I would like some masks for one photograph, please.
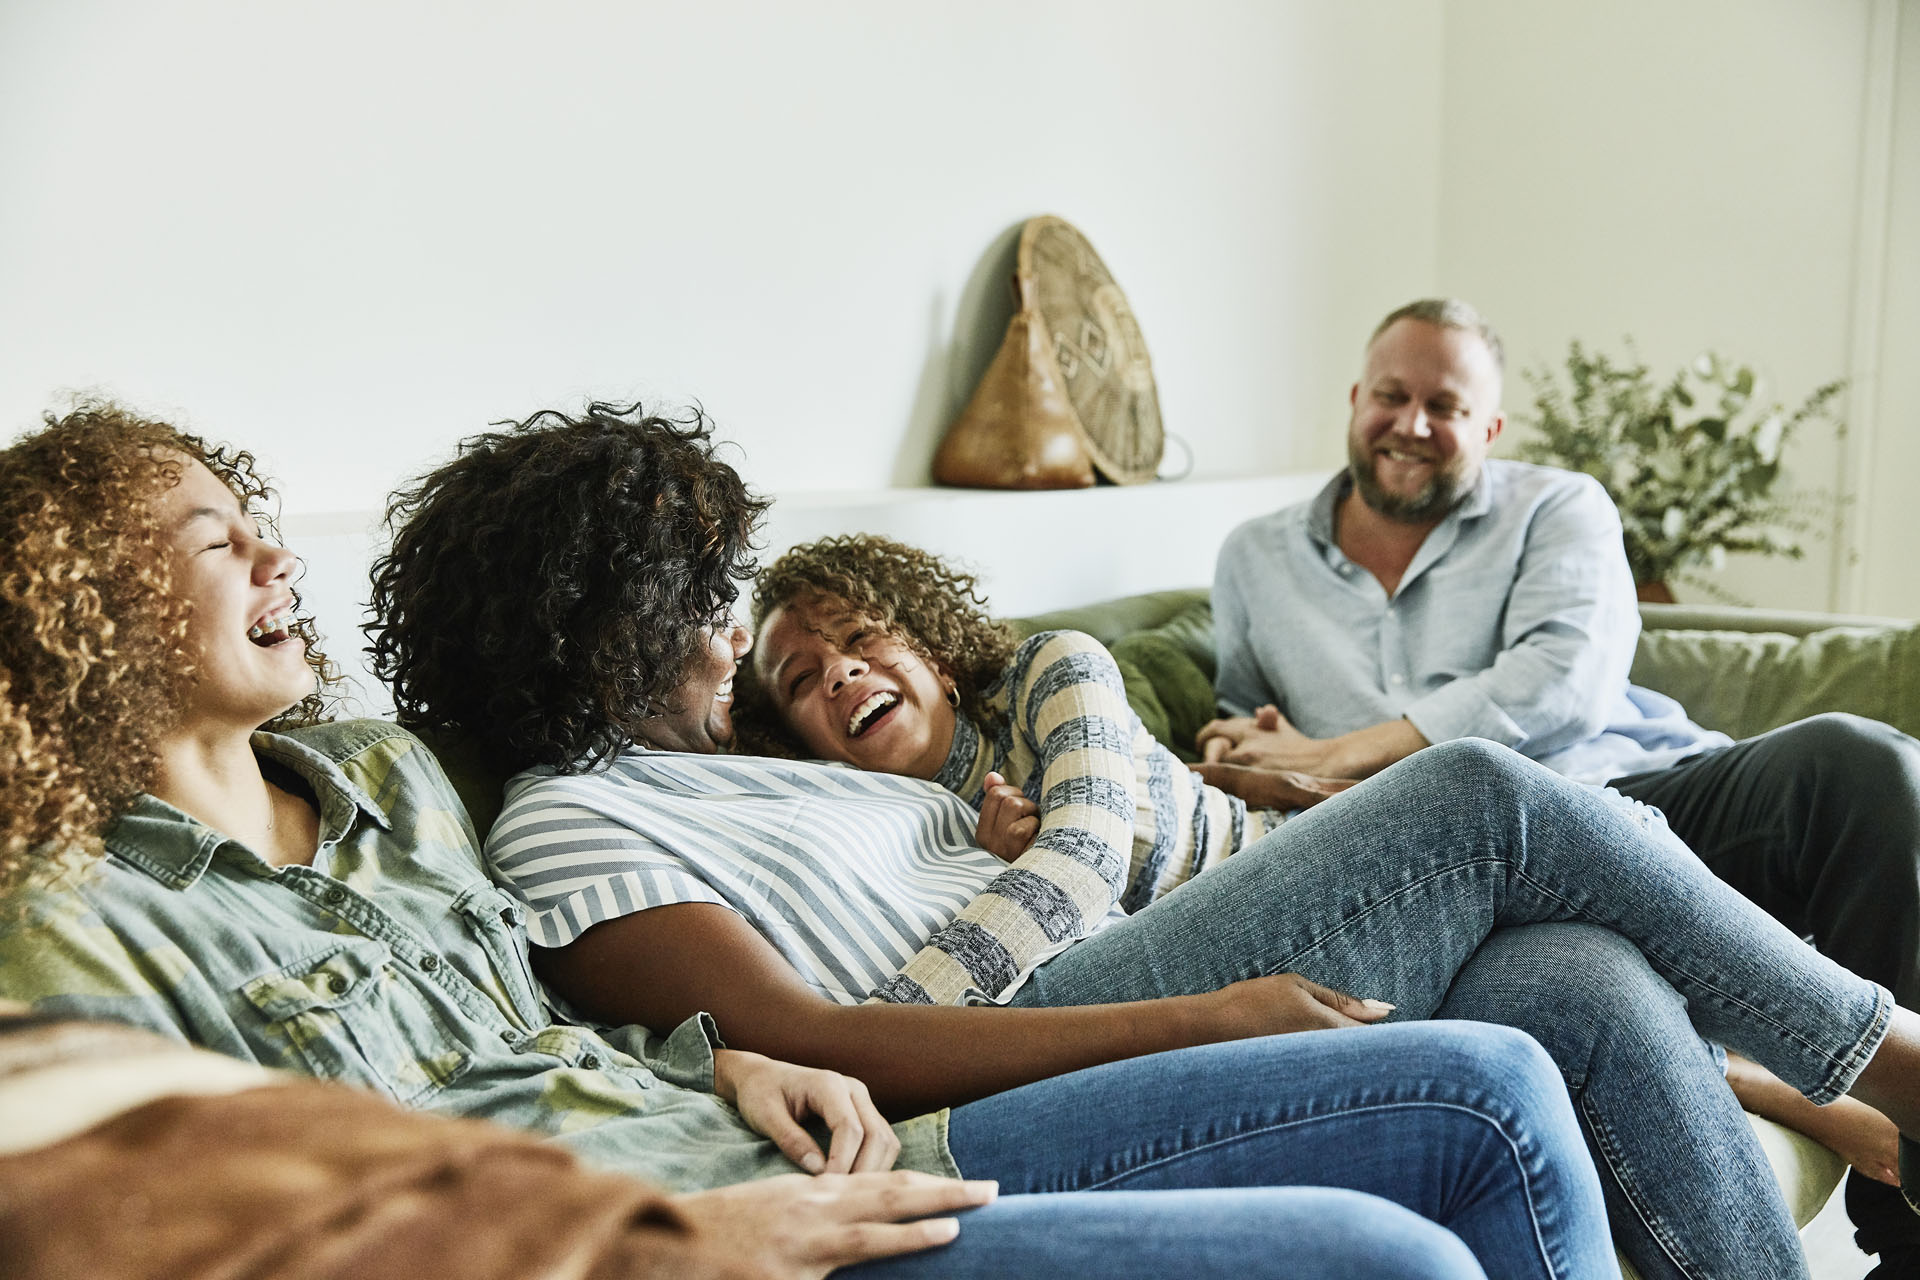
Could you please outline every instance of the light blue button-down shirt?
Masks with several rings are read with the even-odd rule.
[[[1248,522],[1230,534],[1219,558],[1213,590],[1220,704],[1235,715],[1271,701],[1308,735],[1326,738],[1404,716],[1431,742],[1476,736],[1505,744],[1576,780],[1596,782],[1665,766],[1731,739],[1693,724],[1674,700],[1627,683],[1640,623],[1617,512],[1600,485],[1585,474],[1491,459],[1475,489],[1428,535],[1392,598],[1373,575],[1339,551],[1334,514],[1350,483],[1344,471],[1309,502]]]

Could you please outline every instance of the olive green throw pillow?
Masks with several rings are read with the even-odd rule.
[[[1920,735],[1920,626],[1878,628],[1837,627],[1798,636],[1783,633],[1685,630],[1643,631],[1630,678],[1679,700],[1694,721],[1741,739],[1820,712],[1849,712],[1884,721],[1909,734]]]
[[[1214,672],[1211,613],[1209,605],[1199,602],[1159,626],[1127,635],[1112,643],[1111,650],[1127,684],[1129,700],[1150,732],[1184,761],[1198,759],[1191,747],[1196,733],[1215,715]]]

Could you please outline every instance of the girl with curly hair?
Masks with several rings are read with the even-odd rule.
[[[192,474],[212,477],[248,514],[249,536],[274,538],[267,486],[249,453],[219,447],[108,402],[85,402],[8,449],[0,480],[0,810],[0,891],[82,870],[101,854],[101,832],[142,793],[189,775],[192,731],[182,718],[190,693],[214,690],[239,673],[287,692],[267,727],[284,729],[320,720],[332,672],[309,622],[295,611],[290,557],[274,568],[282,608],[263,620],[272,627],[243,647],[234,636],[209,634],[188,600],[209,557],[181,559],[153,497]]]
[[[926,551],[872,534],[825,538],[784,553],[757,581],[753,601],[758,644],[743,729],[801,754],[936,781],[980,811],[977,839],[984,848],[1058,887],[1044,902],[1057,930],[1084,936],[1112,906],[1135,911],[1278,826],[1285,813],[1257,808],[1202,781],[1150,735],[1128,707],[1118,669],[1098,641],[1074,631],[1045,632],[1018,643],[1011,628],[989,616],[975,578]],[[986,979],[935,956],[921,956],[897,981],[941,1003]],[[968,923],[995,936],[1016,972],[1036,959],[1021,949],[1043,935],[1018,911],[980,909]],[[1353,784],[1289,773],[1272,777],[1268,794],[1302,809]]]
[[[271,536],[256,505],[267,495],[246,458],[111,406],[90,405],[0,453],[0,683],[0,776],[14,913],[0,932],[0,995],[47,1017],[129,1022],[240,1059],[362,1086],[409,1106],[509,1123],[556,1139],[590,1162],[667,1183],[676,1217],[743,1271],[802,1280],[857,1262],[873,1277],[931,1274],[903,1253],[955,1241],[933,1270],[957,1277],[1068,1273],[1099,1250],[1103,1272],[1146,1280],[1175,1265],[1197,1275],[1334,1277],[1359,1271],[1422,1280],[1482,1280],[1466,1237],[1500,1274],[1588,1278],[1604,1272],[1604,1215],[1571,1112],[1538,1048],[1498,1029],[1388,1029],[1376,1043],[1405,1059],[1392,1095],[1347,1089],[1363,1045],[1256,1039],[1110,1064],[889,1125],[860,1081],[721,1046],[711,1017],[696,1013],[660,1037],[636,1026],[600,1033],[557,1019],[532,983],[522,912],[486,879],[468,816],[430,753],[404,729],[372,720],[311,724],[323,663],[297,610],[295,557]],[[597,624],[591,631],[628,660],[681,664],[660,680],[626,679],[613,745],[638,732],[696,751],[727,729],[710,677],[731,659],[713,578],[668,576],[655,596],[660,635]],[[584,435],[597,461],[651,451],[665,467],[600,480],[633,505],[599,504],[609,521],[664,521],[659,537],[726,575],[740,546],[705,517],[741,495],[710,470],[704,423],[676,424],[596,405]],[[549,548],[543,562],[572,585],[551,599],[521,600],[528,618],[577,618],[616,598],[658,548],[642,537],[627,561],[567,562],[568,548]],[[1353,1162],[1355,1177],[1400,1190],[1405,1206],[1348,1187],[1290,1187],[1346,1143],[1370,1148],[1409,1131],[1433,1163]],[[564,703],[562,729],[591,753],[607,702]],[[1087,1184],[1116,1189],[1103,1196],[1009,1195],[957,1173],[1040,1192]],[[1461,1092],[1460,1116],[1429,1116],[1435,1079]],[[31,871],[85,861],[89,873],[42,884]],[[567,669],[591,679],[623,677],[590,655]],[[1193,1134],[1234,1133],[1231,1158]],[[512,703],[481,702],[518,736]],[[701,604],[668,624],[672,604]],[[511,521],[484,536],[512,540]]]
[[[752,600],[759,641],[755,673],[743,682],[741,733],[769,749],[932,779],[981,811],[977,840],[983,847],[1058,886],[1051,908],[1069,904],[1087,933],[1116,899],[1122,911],[1136,911],[1277,826],[1285,814],[1255,809],[1198,779],[1208,769],[1253,779],[1265,794],[1302,810],[1353,783],[1221,764],[1187,772],[1126,707],[1119,671],[1098,641],[1076,632],[1045,632],[1018,643],[1010,627],[991,618],[975,578],[931,553],[872,534],[825,538],[787,551],[758,578]],[[1733,1054],[1727,1076],[1741,1104],[1824,1143],[1875,1178],[1897,1184],[1894,1129],[1884,1116],[1849,1098],[1816,1108],[1756,1064]],[[1015,966],[1034,962],[1019,946],[1035,934],[1005,897],[982,895],[959,919],[992,933]],[[892,987],[941,997],[959,967],[940,938],[892,980]],[[1130,864],[1112,844],[1124,828],[1129,793],[1133,828]],[[1106,875],[1073,874],[1091,862]]]

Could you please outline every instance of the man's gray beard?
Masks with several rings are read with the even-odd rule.
[[[1356,490],[1369,508],[1385,518],[1399,523],[1422,524],[1441,519],[1472,490],[1478,478],[1477,472],[1466,476],[1452,467],[1439,472],[1415,494],[1407,496],[1387,492],[1378,483],[1374,462],[1370,452],[1350,451],[1350,473]]]

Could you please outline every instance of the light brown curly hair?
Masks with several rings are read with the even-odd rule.
[[[175,596],[168,533],[155,519],[154,498],[180,480],[183,458],[203,462],[277,541],[269,506],[272,494],[248,453],[217,446],[111,403],[85,400],[0,453],[0,894],[79,871],[96,860],[105,828],[151,785],[157,763],[153,742],[177,724],[196,670],[185,638],[191,603]],[[308,618],[294,624],[316,676],[315,691],[268,726],[283,727],[323,719],[333,674]]]
[[[976,722],[990,721],[983,694],[1005,670],[1019,642],[1013,627],[990,616],[976,577],[930,552],[876,534],[832,536],[793,548],[774,561],[757,579],[752,598],[753,625],[757,632],[770,612],[799,600],[823,597],[844,602],[852,611],[942,669],[957,687],[961,713]],[[768,740],[794,748],[791,735],[769,734],[770,707],[763,688],[750,675],[743,706],[736,706],[737,726],[754,746],[765,748]],[[742,670],[751,674],[751,655]]]

